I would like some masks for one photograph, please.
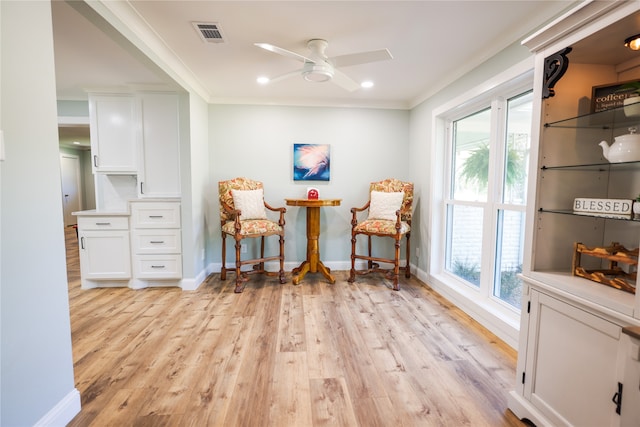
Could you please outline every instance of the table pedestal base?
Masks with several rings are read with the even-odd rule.
[[[331,284],[335,284],[335,279],[331,274],[329,268],[324,265],[320,259],[319,248],[320,222],[320,207],[325,206],[337,206],[341,203],[339,199],[322,200],[292,199],[286,199],[287,205],[306,207],[307,247],[306,260],[301,263],[300,266],[292,270],[293,277],[292,281],[294,285],[298,285],[305,275],[309,272],[313,273],[320,272]]]
[[[299,283],[304,277],[308,272],[316,273],[318,271],[324,275],[324,277],[328,279],[331,284],[335,284],[335,279],[330,272],[330,268],[326,267],[322,262],[323,261],[317,260],[317,269],[313,270],[311,268],[311,262],[305,261],[298,267],[292,270],[293,277],[292,281],[294,285],[298,285]]]

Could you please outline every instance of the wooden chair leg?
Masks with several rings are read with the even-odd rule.
[[[241,240],[236,240],[235,248],[236,256],[236,284],[234,292],[237,293],[242,293],[244,286],[241,274]]]
[[[279,274],[279,282],[283,285],[286,281],[284,270],[284,246],[285,242],[284,237],[285,236],[281,235],[279,237],[279,263],[280,267]]]
[[[226,280],[226,272],[227,274],[225,258],[226,260],[226,233],[222,232],[222,266],[221,270],[220,275],[221,280]]]
[[[407,232],[406,237],[406,261],[405,278],[409,279],[411,277],[410,266],[410,236]]]
[[[352,232],[352,237],[351,241],[352,245],[351,258],[351,265],[350,274],[348,280],[348,282],[353,283],[355,280],[355,267],[356,245],[356,234]]]
[[[399,289],[399,269],[400,247],[400,241],[399,239],[395,239],[394,249],[395,249],[394,263],[393,278],[393,290],[398,291]]]

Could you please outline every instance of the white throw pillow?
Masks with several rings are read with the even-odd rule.
[[[254,219],[267,219],[263,198],[263,189],[257,189],[255,190],[231,190],[235,208],[236,209],[241,211],[240,220]]]
[[[372,191],[371,194],[368,219],[396,220],[396,211],[400,209],[404,198],[404,192],[386,192]]]

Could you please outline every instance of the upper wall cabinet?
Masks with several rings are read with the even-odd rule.
[[[144,197],[180,197],[179,150],[179,133],[178,98],[176,94],[168,93],[145,93],[140,95],[141,105],[141,121],[142,125],[141,146],[142,151],[138,175],[139,187],[139,196]]]
[[[138,167],[137,150],[137,134],[138,124],[136,100],[133,95],[107,94],[89,94],[90,132],[93,172],[98,173],[129,174],[136,174]]]
[[[141,92],[129,94],[114,94],[94,93],[89,95],[91,138],[93,171],[97,176],[97,198],[101,197],[101,189],[112,188],[112,193],[129,194],[133,191],[140,198],[179,197],[181,193],[180,186],[180,168],[179,102],[177,94],[168,92]],[[137,189],[119,188],[119,181],[109,178],[114,175],[134,175],[134,181],[125,181],[137,186]],[[109,186],[100,185],[105,181],[109,182]]]

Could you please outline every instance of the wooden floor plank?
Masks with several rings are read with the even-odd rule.
[[[235,277],[222,281],[213,273],[196,291],[164,288],[133,290],[126,288],[80,289],[76,234],[71,228],[67,258],[75,382],[81,396],[82,408],[69,427],[137,426],[225,426],[305,427],[324,426],[487,426],[520,427],[524,425],[506,407],[506,396],[515,383],[516,352],[417,279],[402,280],[400,292],[392,292],[390,282],[379,275],[358,276],[355,283],[347,283],[348,272],[333,271],[337,281],[330,285],[321,274],[308,274],[300,285],[280,284],[276,278],[252,276],[242,294],[234,294]]]
[[[313,426],[351,426],[358,425],[355,414],[351,398],[348,393],[348,388],[343,378],[327,378],[323,379],[314,379],[310,380],[310,396],[312,404],[313,422]]]
[[[304,297],[305,316],[305,325],[307,341],[307,349],[309,372],[309,377],[318,379],[331,378],[336,378],[344,376],[344,368],[343,359],[335,336],[332,332],[332,327],[330,319],[330,310],[334,305],[333,301],[324,296],[318,295],[310,295]]]
[[[279,426],[308,426],[312,425],[311,397],[306,352],[277,352],[275,358],[275,365],[271,384],[270,399],[270,407],[268,425]]]
[[[282,297],[278,327],[278,342],[277,347],[279,351],[283,352],[302,351],[306,351],[306,343],[304,317],[303,299],[297,287],[291,286],[286,286],[282,288]]]

